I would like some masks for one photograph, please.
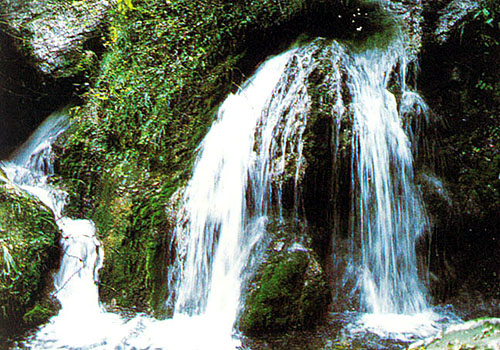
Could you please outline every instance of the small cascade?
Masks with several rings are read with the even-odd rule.
[[[66,113],[55,113],[47,118],[26,142],[14,153],[9,161],[1,165],[10,181],[26,192],[38,198],[53,212],[58,226],[62,232],[61,244],[63,253],[60,269],[54,277],[54,293],[61,305],[61,311],[29,341],[29,346],[35,349],[51,349],[70,346],[75,347],[80,347],[102,342],[106,335],[106,329],[102,327],[110,325],[109,320],[104,321],[105,317],[99,302],[97,284],[97,272],[101,266],[103,259],[103,252],[96,237],[94,223],[88,220],[75,220],[61,216],[65,204],[67,195],[62,191],[51,186],[48,181],[53,172],[53,166],[51,158],[52,145],[59,135],[65,131],[68,125],[68,119]]]
[[[375,50],[353,56],[352,64],[346,66],[350,74],[349,87],[352,94],[353,132],[354,137],[353,168],[354,183],[359,184],[356,207],[359,223],[359,232],[361,236],[362,263],[361,291],[363,308],[370,313],[416,314],[427,308],[423,288],[418,278],[415,244],[416,239],[423,234],[427,221],[420,197],[413,182],[413,160],[410,142],[403,128],[403,122],[400,118],[396,98],[392,93],[388,91],[391,73],[396,70],[398,63],[403,72],[406,68],[403,43],[397,42],[392,47],[383,52]],[[401,90],[406,89],[403,80]]]
[[[202,143],[191,181],[186,189],[184,209],[187,221],[186,227],[179,225],[175,233],[178,240],[178,245],[184,249],[181,274],[176,287],[176,298],[175,311],[179,313],[200,314],[211,308],[210,302],[219,298],[212,288],[217,286],[216,280],[220,279],[224,288],[235,295],[226,294],[223,303],[233,309],[238,306],[239,292],[239,281],[241,270],[255,240],[245,236],[245,226],[248,222],[245,193],[247,188],[248,174],[252,160],[255,130],[267,102],[279,80],[290,54],[287,53],[268,61],[245,85],[237,94],[229,96],[219,109],[218,118]],[[258,228],[255,233],[257,239],[263,233]],[[241,247],[244,240],[248,241],[248,247]],[[265,213],[255,215],[262,217]]]

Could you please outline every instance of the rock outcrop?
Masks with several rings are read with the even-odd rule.
[[[479,9],[480,5],[478,1],[468,0],[453,0],[445,7],[439,11],[439,18],[436,24],[433,34],[437,43],[443,43],[448,40],[452,31],[456,29],[459,24],[463,22],[468,15],[474,11]]]
[[[95,52],[91,49],[99,40],[100,35],[98,30],[102,24],[113,1],[107,0],[77,1],[76,2],[33,0],[28,1],[16,0],[8,0],[0,3],[0,13],[6,31],[16,38],[22,38],[17,42],[22,51],[33,59],[33,63],[42,73],[50,75],[54,78],[58,78],[74,76],[95,62]],[[88,44],[93,40],[94,44]]]

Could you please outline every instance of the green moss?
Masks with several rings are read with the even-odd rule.
[[[357,15],[358,11],[351,14],[346,14],[349,18],[357,21],[357,30],[341,40],[355,52],[362,52],[366,50],[378,49],[383,50],[387,49],[391,42],[396,38],[399,31],[401,31],[401,24],[399,19],[392,14],[380,7],[380,3],[374,2],[368,2],[362,9],[362,16]]]
[[[299,250],[284,252],[273,257],[262,268],[256,279],[257,283],[248,295],[243,313],[240,320],[240,329],[247,334],[254,335],[276,332],[292,329],[300,329],[309,328],[317,324],[326,308],[329,297],[328,289],[321,268],[309,252]]]
[[[0,335],[13,336],[23,331],[26,326],[34,326],[44,322],[55,313],[57,308],[52,300],[48,296],[48,292],[52,287],[51,272],[58,267],[60,252],[58,244],[59,232],[51,212],[39,202],[24,194],[7,183],[0,183],[0,326]]]
[[[37,326],[44,323],[58,312],[58,304],[53,301],[54,300],[46,299],[36,303],[35,306],[25,313],[23,317],[23,321],[29,326],[32,327]]]

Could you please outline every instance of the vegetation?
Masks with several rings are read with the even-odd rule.
[[[50,316],[54,315],[58,307],[48,294],[52,286],[50,272],[58,268],[60,252],[58,244],[59,232],[51,212],[39,202],[21,192],[7,183],[1,182],[0,187],[0,345],[6,337],[15,336],[30,326],[35,326],[47,321]]]

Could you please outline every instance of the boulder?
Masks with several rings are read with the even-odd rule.
[[[40,202],[27,195],[8,182],[2,177],[0,181],[0,345],[9,337],[15,336],[21,333],[28,327],[33,327],[47,321],[58,309],[58,304],[49,294],[53,287],[51,275],[58,267],[61,253],[58,242],[60,234],[51,212]]]
[[[451,349],[455,350],[464,349],[500,349],[500,319],[496,318],[482,318],[480,319],[472,320],[465,323],[451,326],[435,337],[417,342],[412,344],[409,349],[429,350],[438,349]]]
[[[240,327],[243,332],[250,335],[260,335],[294,329],[307,329],[318,324],[327,309],[330,299],[330,295],[324,272],[313,252],[300,244],[294,243],[285,248],[281,241],[269,253],[269,258],[262,264],[246,299],[245,307],[240,320]]]
[[[93,63],[95,54],[91,49],[93,45],[88,43],[100,37],[99,30],[113,1],[105,0],[77,1],[33,0],[26,1],[18,0],[7,0],[0,3],[0,13],[5,29],[10,35],[23,39],[18,41],[21,51],[32,58],[35,66],[43,73],[57,78],[74,76]],[[89,49],[84,48],[88,44]]]

